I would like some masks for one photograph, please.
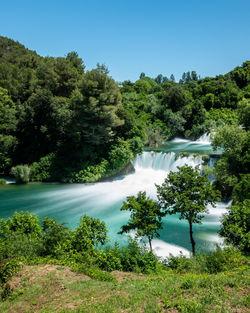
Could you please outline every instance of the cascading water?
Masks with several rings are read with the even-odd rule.
[[[186,164],[193,166],[201,165],[202,161],[201,157],[190,156],[176,159],[176,152],[183,151],[189,151],[187,147],[194,146],[199,151],[210,149],[210,145],[206,141],[208,137],[204,137],[202,140],[194,142],[189,141],[179,142],[170,142],[173,147],[172,152],[144,152],[136,157],[133,161],[135,172],[126,176],[114,179],[113,181],[90,184],[75,184],[71,185],[49,184],[32,184],[24,186],[20,186],[10,185],[4,188],[0,188],[0,217],[6,217],[11,216],[15,210],[20,210],[27,209],[33,213],[38,214],[40,218],[47,216],[55,218],[60,222],[66,222],[72,228],[76,226],[81,215],[86,214],[101,219],[106,223],[111,241],[116,240],[122,244],[128,240],[126,235],[116,235],[121,226],[128,222],[129,212],[120,212],[121,203],[130,195],[135,195],[140,191],[146,191],[149,196],[156,199],[156,189],[155,184],[162,184],[170,171],[178,171],[177,167]],[[185,255],[189,254],[190,246],[188,231],[188,224],[184,221],[179,221],[178,216],[167,216],[164,220],[164,228],[160,233],[160,240],[153,240],[153,247],[157,255],[166,256],[170,253],[175,255],[182,251]],[[197,244],[202,250],[207,250],[211,248],[211,242],[219,242],[218,237],[216,233],[219,227],[219,219],[221,215],[225,210],[226,204],[218,204],[217,209],[211,209],[211,213],[203,221],[203,225],[195,225],[194,229],[194,233]]]

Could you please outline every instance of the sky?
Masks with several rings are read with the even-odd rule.
[[[71,51],[76,51],[83,60],[87,70],[94,68],[98,62],[107,66],[112,77],[119,82],[126,80],[134,81],[138,79],[141,72],[153,78],[160,74],[168,77],[173,73],[178,81],[183,72],[195,70],[201,77],[218,75],[226,73],[250,58],[250,0],[132,0],[35,0],[9,0],[1,2],[0,23],[0,35],[8,37],[25,45],[28,49],[35,50],[39,55],[56,57],[65,55]]]

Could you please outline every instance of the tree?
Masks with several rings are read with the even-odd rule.
[[[175,82],[175,78],[173,74],[171,74],[170,79],[171,82]]]
[[[246,252],[250,252],[250,200],[248,199],[243,202],[244,203],[239,203],[230,207],[228,212],[223,217],[222,222],[222,226],[220,230],[219,234],[225,238],[226,243],[233,244],[241,250]]]
[[[132,230],[136,230],[138,236],[146,236],[148,239],[151,252],[152,250],[152,239],[159,236],[158,230],[162,228],[162,224],[161,220],[164,215],[161,211],[157,203],[148,197],[146,197],[146,192],[139,192],[137,196],[131,196],[127,197],[127,201],[123,203],[123,206],[119,209],[122,211],[130,211],[131,213],[130,218],[127,225],[123,225],[121,230],[118,234],[126,233]]]
[[[8,95],[8,91],[0,87],[0,172],[4,171],[11,163],[11,159],[10,157],[14,150],[17,143],[17,139],[14,135],[16,128],[17,122],[16,115],[16,111],[14,103]]]
[[[114,80],[108,76],[99,68],[85,73],[82,79],[78,90],[74,90],[70,100],[71,104],[70,108],[72,111],[72,119],[68,130],[69,142],[71,142],[74,147],[78,147],[78,151],[81,151],[81,147],[85,144],[94,146],[103,145],[112,140],[115,134],[115,129],[123,124],[125,121],[120,120],[117,113],[121,105],[121,94]]]
[[[81,252],[85,250],[91,250],[95,248],[93,247],[99,244],[104,245],[107,240],[107,229],[105,223],[100,221],[101,220],[85,215],[81,217],[79,226],[76,229],[73,236],[72,243],[73,248],[74,248],[79,252]]]
[[[195,255],[195,242],[193,238],[193,223],[197,223],[201,224],[201,220],[208,211],[206,207],[208,203],[215,207],[215,201],[220,199],[218,191],[215,191],[206,176],[200,174],[199,167],[192,168],[191,166],[185,165],[182,167],[178,167],[179,172],[170,172],[164,183],[161,186],[157,185],[157,194],[160,206],[165,212],[165,214],[170,214],[170,215],[178,213],[180,214],[179,219],[186,219],[189,224],[190,241],[191,241],[193,255]]]

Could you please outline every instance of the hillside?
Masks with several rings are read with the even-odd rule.
[[[24,267],[9,283],[10,288],[14,291],[10,297],[0,304],[0,311],[5,313],[46,312],[50,313],[83,312],[90,313],[94,312],[111,313],[126,312],[137,313],[170,312],[198,312],[202,313],[221,312],[230,312],[245,313],[249,312],[249,279],[246,275],[246,270],[240,269],[232,272],[228,271],[216,275],[187,273],[179,274],[169,271],[162,275],[153,275],[149,276],[120,272],[112,272],[113,281],[106,282],[92,279],[86,275],[73,272],[65,266],[53,265],[33,265]]]

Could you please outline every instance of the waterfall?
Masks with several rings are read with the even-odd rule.
[[[157,171],[157,170],[166,171],[164,172],[168,173],[171,171],[177,171],[179,167],[184,166],[186,163],[190,166],[194,167],[202,164],[202,160],[200,157],[191,155],[186,157],[178,157],[176,160],[176,154],[173,152],[168,153],[158,152],[145,152],[145,151],[140,155],[139,155],[133,160],[133,164],[135,168],[135,170],[146,169],[151,169]]]
[[[210,138],[210,134],[208,133],[203,134],[200,138],[199,137],[196,141],[197,143],[202,144],[211,144]]]
[[[133,163],[135,170],[133,173],[108,181],[89,184],[32,184],[25,186],[11,185],[5,188],[0,189],[0,207],[1,217],[7,217],[14,213],[15,210],[21,210],[26,207],[33,213],[38,214],[40,218],[48,217],[55,218],[60,222],[67,222],[70,227],[75,228],[81,215],[85,214],[103,220],[106,224],[109,231],[109,235],[111,242],[117,241],[122,245],[126,244],[127,240],[126,236],[116,235],[120,230],[121,226],[127,223],[129,216],[129,212],[120,211],[123,201],[125,201],[127,196],[137,195],[139,191],[146,191],[147,195],[156,200],[157,196],[156,188],[155,184],[160,185],[163,183],[170,171],[177,171],[179,167],[187,164],[191,166],[202,165],[202,158],[192,155],[175,158],[181,152],[185,152],[195,153],[204,152],[208,154],[211,152],[211,148],[208,135],[204,134],[198,141],[192,141],[180,139],[176,139],[168,143],[168,148],[162,152],[147,151],[135,157]],[[160,238],[153,240],[152,245],[156,254],[165,257],[170,253],[177,256],[181,250],[184,255],[189,255],[190,245],[188,223],[185,221],[180,221],[177,215],[166,216],[163,220],[165,226],[160,232]],[[221,215],[227,211],[225,207],[229,204],[218,203],[216,208],[209,207],[209,214],[204,217],[202,225],[194,225],[194,229],[197,246],[206,250],[213,249],[208,245],[212,242],[220,242],[216,232],[219,228]],[[213,165],[214,160],[211,160],[209,165]]]

